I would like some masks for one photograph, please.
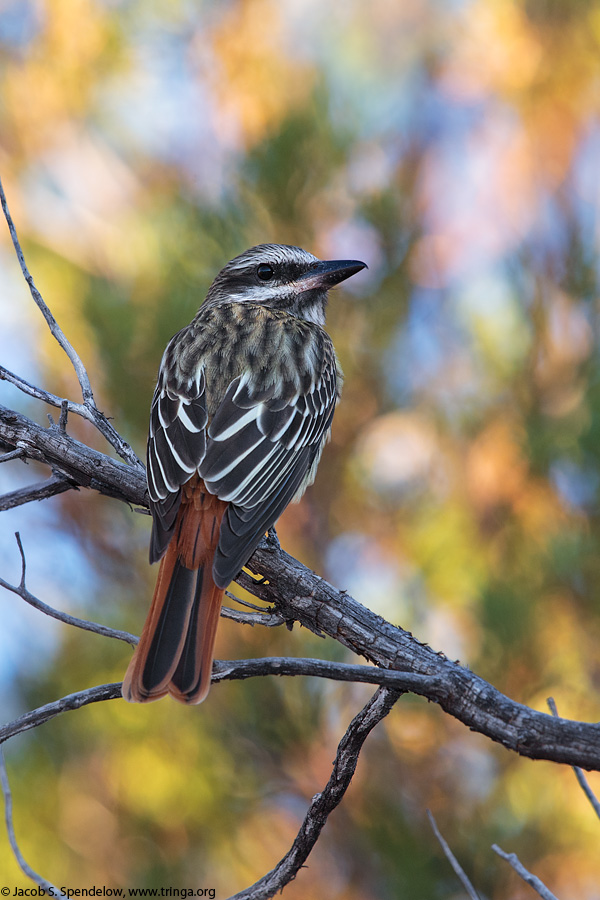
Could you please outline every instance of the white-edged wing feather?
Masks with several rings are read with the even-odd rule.
[[[314,471],[329,432],[338,394],[335,356],[331,353],[326,355],[326,364],[303,393],[290,385],[273,384],[267,389],[262,386],[253,391],[253,378],[245,374],[232,381],[209,427],[206,453],[198,470],[209,491],[230,504],[222,522],[220,539],[214,565],[215,582],[223,587],[231,581],[246,562],[263,534],[272,526],[291,500],[302,493],[314,476]]]
[[[180,502],[180,489],[197,470],[206,450],[206,427],[208,419],[206,408],[204,372],[200,371],[198,378],[189,387],[171,383],[168,377],[167,368],[162,366],[151,408],[150,425],[147,449],[147,480],[153,518],[153,527],[150,548],[150,561],[155,562],[163,556],[170,540]]]
[[[147,457],[149,490],[153,520],[150,560],[155,561],[163,555],[172,535],[180,502],[181,487],[197,472],[210,492],[230,504],[221,524],[220,540],[213,567],[213,578],[219,587],[226,587],[245,564],[264,533],[272,526],[291,500],[300,495],[312,480],[329,430],[339,393],[337,364],[331,341],[320,331],[320,353],[306,353],[296,379],[277,378],[277,373],[253,372],[249,367],[231,381],[209,424],[205,371],[199,362],[197,378],[191,380],[173,376],[172,356],[165,355],[152,405]]]

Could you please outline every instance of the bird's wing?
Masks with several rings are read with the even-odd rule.
[[[232,380],[209,426],[206,452],[199,467],[199,473],[210,492],[229,504],[221,525],[220,539],[213,567],[214,582],[223,588],[234,578],[245,564],[262,536],[274,523],[295,495],[300,495],[312,479],[325,441],[328,436],[335,407],[339,395],[336,363],[333,347],[325,343],[321,365],[308,367],[295,383],[271,375],[271,382],[266,382],[264,373],[258,375],[249,370]]]
[[[164,555],[172,535],[181,500],[181,488],[198,469],[206,450],[206,427],[208,419],[206,407],[204,370],[198,369],[196,379],[185,382],[175,376],[171,367],[162,365],[151,408],[150,425],[147,449],[147,476],[153,523],[150,547],[150,562],[155,562]]]

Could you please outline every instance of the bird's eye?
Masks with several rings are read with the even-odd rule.
[[[257,267],[257,275],[260,280],[264,281],[268,281],[272,279],[274,275],[274,271],[271,265],[267,264],[262,264]]]

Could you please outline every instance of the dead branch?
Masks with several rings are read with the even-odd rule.
[[[386,621],[363,606],[348,594],[334,587],[277,546],[273,540],[264,540],[249,561],[251,569],[265,577],[260,582],[243,572],[237,579],[239,584],[273,606],[286,623],[299,622],[316,634],[327,635],[381,668],[434,676],[433,686],[423,691],[423,695],[469,727],[523,756],[576,765],[582,768],[600,770],[600,725],[556,718],[511,700],[477,675],[421,643],[410,633]],[[146,483],[143,471],[115,460],[78,442],[55,426],[43,428],[20,414],[0,406],[0,443],[12,449],[22,449],[28,458],[44,462],[66,475],[80,487],[88,487],[133,505],[147,506]]]
[[[263,657],[255,659],[229,661],[217,660],[213,664],[212,683],[216,684],[224,680],[243,680],[248,678],[271,675],[284,676],[306,676],[322,678],[338,681],[379,685],[384,686],[399,692],[410,692],[424,695],[424,692],[433,690],[434,677],[412,673],[378,669],[370,666],[334,662],[313,658]]]
[[[12,585],[0,576],[0,586],[22,598],[27,603],[43,613],[66,624],[107,637],[118,639],[135,646],[138,641],[137,637],[127,632],[118,630],[90,621],[81,619],[55,609],[42,601],[30,592],[26,586],[26,559],[21,539],[18,531],[15,535],[22,562],[22,571],[19,585]]]
[[[77,486],[72,483],[62,475],[54,475],[42,482],[38,482],[0,496],[0,511],[2,511],[20,506],[33,501],[46,499],[72,489],[77,489]]]
[[[14,826],[12,810],[12,795],[3,753],[0,748],[0,783],[4,799],[5,813],[5,822],[10,844],[17,862],[23,873],[41,888],[52,896],[63,900],[67,900],[66,895],[30,867],[24,858],[17,841]]]
[[[427,814],[433,831],[447,859],[471,900],[480,900],[479,896],[468,877],[460,865],[447,842],[441,833],[434,817],[428,808]]]
[[[492,844],[492,849],[496,854],[509,863],[513,869],[523,880],[527,884],[533,888],[543,900],[558,900],[558,898],[545,886],[541,880],[527,870],[521,863],[516,854],[512,853],[507,853],[496,844]]]
[[[82,392],[83,404],[76,412],[89,420],[114,448],[121,457],[136,467],[142,467],[142,463],[127,442],[122,438],[96,406],[88,374],[79,356],[66,337],[41,295],[27,266],[12,217],[10,213],[1,179],[0,180],[0,200],[15,251],[24,277],[29,287],[32,298],[42,313],[51,333],[69,358],[77,377]],[[63,399],[57,405],[62,408]],[[21,379],[22,384],[27,384]]]
[[[306,659],[270,659],[215,662],[212,681],[270,675],[305,675],[381,684],[378,690],[349,726],[338,747],[332,775],[323,791],[314,797],[292,847],[272,871],[230,900],[262,900],[273,896],[295,877],[318,839],[331,811],[339,804],[352,779],[363,744],[373,727],[386,716],[403,691],[411,691],[426,697],[471,728],[525,756],[568,763],[575,766],[600,769],[600,726],[551,717],[512,701],[476,675],[416,640],[411,634],[386,622],[282,551],[274,534],[255,551],[251,568],[263,576],[259,581],[242,572],[237,581],[272,607],[264,613],[258,606],[251,614],[227,610],[226,615],[251,624],[289,625],[297,621],[318,635],[328,635],[379,668]],[[0,462],[18,458],[46,463],[53,473],[49,480],[0,497],[0,510],[84,486],[143,508],[147,506],[146,482],[141,461],[96,406],[88,373],[40,294],[26,263],[0,180],[0,198],[18,260],[32,296],[53,335],[70,360],[79,381],[83,404],[55,396],[0,367],[0,380],[6,380],[25,393],[62,410],[59,422],[45,429],[21,414],[0,406]],[[76,692],[30,712],[0,728],[0,743],[64,712],[92,703],[121,697],[120,682]],[[135,643],[136,637],[67,615],[48,606],[29,592],[25,584],[26,562],[21,540],[16,535],[23,566],[20,584],[15,587],[0,579],[0,584],[44,613],[74,626]],[[73,439],[65,432],[69,411],[89,420],[129,465],[124,465]],[[46,890],[57,890],[29,867],[18,849],[12,819],[12,799],[4,762],[0,758],[0,772],[9,838],[22,871]],[[541,882],[525,870],[515,856],[492,846],[546,900],[554,898]],[[434,832],[471,897],[477,896],[430,816]]]
[[[366,739],[374,727],[387,715],[398,698],[399,693],[380,687],[368,702],[351,722],[338,747],[331,776],[323,791],[314,796],[302,824],[291,848],[274,869],[261,878],[253,885],[229,898],[229,900],[266,900],[282,890],[284,886],[294,879],[317,841],[329,815],[341,801],[355,772],[359,754]]]
[[[584,773],[581,768],[577,766],[572,766],[573,770],[577,780],[581,788],[597,816],[600,820],[600,802],[594,793]],[[558,711],[554,699],[550,697],[547,702],[553,716],[558,718]]]
[[[0,405],[0,441],[3,446],[21,450],[25,458],[45,463],[54,471],[62,474],[78,487],[87,487],[128,502],[138,503],[147,507],[145,469],[126,465],[77,441],[61,430],[58,425],[43,427],[17,412]]]
[[[70,694],[57,701],[52,702],[27,712],[11,722],[0,727],[0,744],[14,736],[32,729],[40,725],[66,711],[74,710],[91,703],[114,699],[121,698],[121,682],[96,686]]]
[[[213,684],[228,680],[242,680],[253,677],[280,676],[308,676],[324,678],[338,681],[374,684],[388,687],[398,693],[420,690],[428,680],[426,676],[380,670],[365,666],[330,662],[307,658],[274,658],[214,661],[212,680]],[[121,682],[101,685],[70,694],[60,699],[37,708],[0,727],[0,744],[20,733],[30,730],[63,713],[92,703],[121,698]]]
[[[337,589],[282,550],[271,547],[268,541],[262,541],[251,560],[251,568],[265,577],[265,582],[257,583],[242,572],[237,580],[242,586],[252,590],[260,599],[274,604],[276,609],[288,622],[297,621],[317,634],[326,634],[377,665],[386,668],[437,676],[436,683],[440,687],[422,694],[473,730],[489,737],[521,755],[536,759],[546,759],[596,770],[600,769],[600,725],[554,718],[510,699],[473,672],[418,641],[412,634],[391,624],[364,607],[348,594]]]

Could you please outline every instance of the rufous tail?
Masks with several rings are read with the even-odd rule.
[[[161,562],[151,607],[140,640],[125,676],[122,689],[123,697],[130,702],[148,702],[170,694],[182,703],[199,704],[206,696],[210,687],[214,645],[224,591],[215,585],[212,574],[212,565],[221,523],[226,504],[207,493],[200,479],[195,478],[185,486],[173,537]]]

